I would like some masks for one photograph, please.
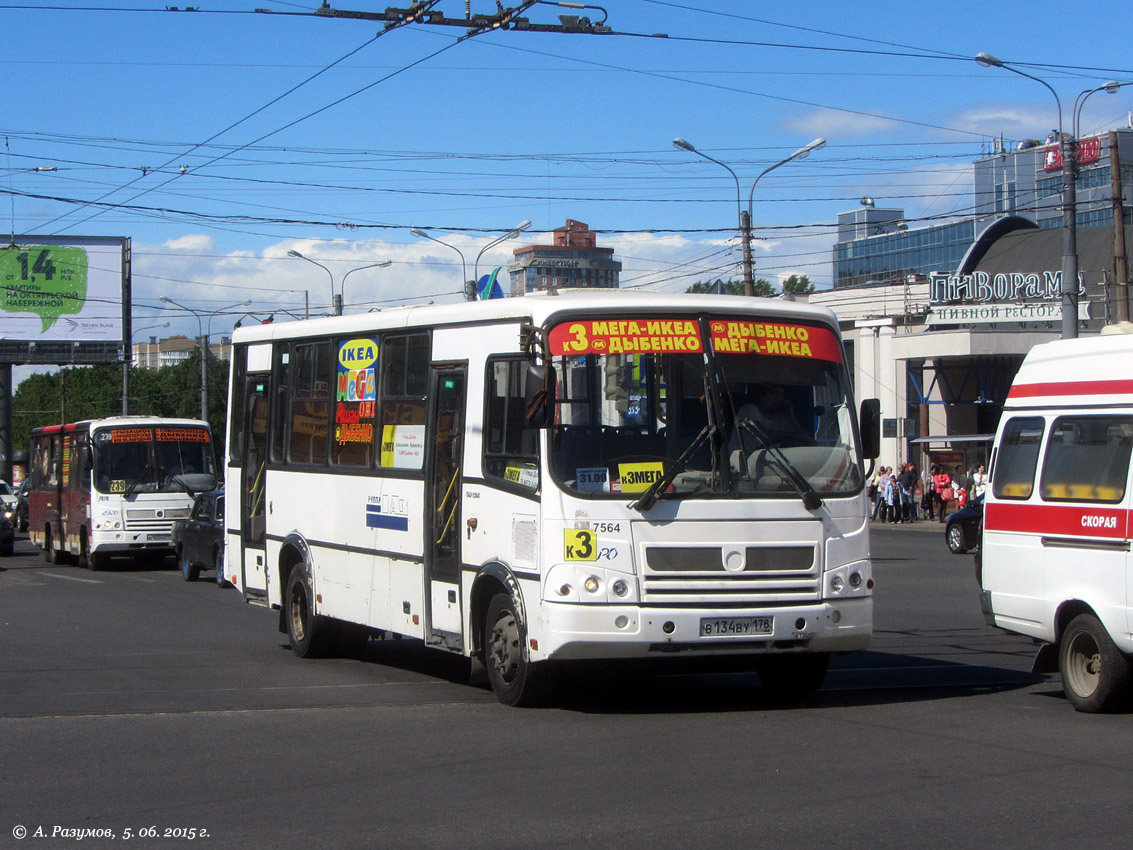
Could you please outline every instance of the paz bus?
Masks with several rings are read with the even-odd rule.
[[[983,613],[991,625],[1033,638],[1039,645],[1034,672],[1060,672],[1065,695],[1076,710],[1090,712],[1130,708],[1133,689],[1133,558],[1129,553],[1133,536],[1133,485],[1130,460],[1133,449],[1133,336],[1120,334],[1058,341],[1035,346],[1027,355],[1009,391],[993,447],[978,568]]]
[[[835,316],[826,309],[784,301],[732,297],[574,292],[443,306],[425,306],[241,328],[234,331],[229,404],[227,576],[249,602],[280,609],[280,626],[298,657],[359,652],[369,637],[409,637],[471,659],[472,674],[487,678],[501,703],[524,706],[545,699],[558,661],[599,659],[724,660],[758,673],[765,689],[785,697],[804,696],[821,685],[830,653],[866,648],[872,631],[872,586],[863,460],[878,454],[878,403],[864,402],[861,430]]]
[[[28,503],[30,536],[51,564],[73,560],[90,569],[102,568],[113,555],[129,555],[140,561],[154,561],[172,553],[171,532],[173,521],[189,516],[195,492],[214,488],[217,482],[211,433],[207,423],[197,420],[131,416],[99,419],[36,428],[31,431]]]

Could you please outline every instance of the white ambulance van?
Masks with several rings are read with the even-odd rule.
[[[1079,711],[1100,712],[1129,708],[1133,694],[1133,561],[1130,550],[1131,507],[1130,456],[1133,445],[1133,335],[1101,336],[1039,344],[1028,354],[1013,383],[998,428],[991,460],[991,485],[987,488],[979,575],[982,608],[990,625],[1034,638],[1041,645],[1034,666],[1035,672],[1060,672],[1068,701]]]

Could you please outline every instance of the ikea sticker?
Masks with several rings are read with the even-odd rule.
[[[361,370],[374,365],[378,358],[378,343],[374,340],[366,338],[358,338],[341,342],[339,349],[339,362],[341,370]]]

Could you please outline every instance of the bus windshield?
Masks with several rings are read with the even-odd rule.
[[[836,333],[827,326],[795,320],[702,316],[685,319],[642,317],[616,321],[580,320],[563,322],[551,329],[547,339],[556,381],[556,411],[549,445],[554,476],[566,490],[591,495],[641,494],[655,489],[657,496],[753,497],[799,495],[806,501],[828,495],[848,495],[861,489],[863,477],[841,347]]]
[[[101,429],[94,433],[93,478],[95,487],[99,492],[125,494],[141,493],[199,492],[214,489],[216,484],[211,435],[207,427],[179,426],[120,426]]]

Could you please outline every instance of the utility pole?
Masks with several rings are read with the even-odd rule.
[[[1118,134],[1112,130],[1109,134],[1109,142],[1114,239],[1116,321],[1129,321],[1130,317],[1129,303],[1128,262],[1126,252],[1123,195],[1123,186],[1120,170],[1120,158],[1118,148]]]

